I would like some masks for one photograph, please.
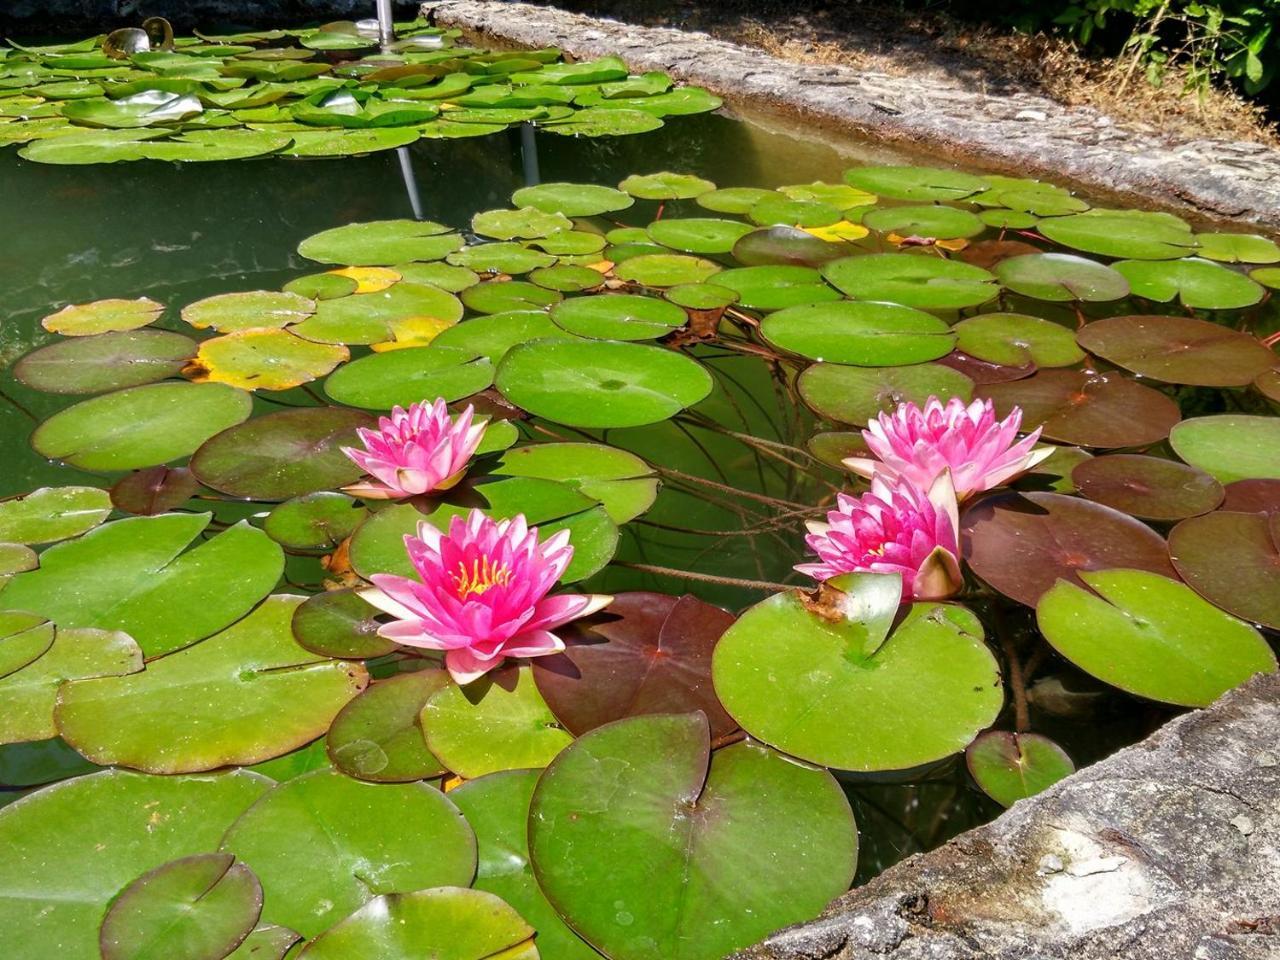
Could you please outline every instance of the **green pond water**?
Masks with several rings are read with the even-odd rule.
[[[412,215],[396,153],[303,162],[271,160],[183,165],[151,162],[63,168],[25,162],[11,148],[0,152],[0,386],[10,401],[0,403],[0,497],[44,486],[109,480],[46,461],[28,447],[32,426],[75,400],[34,392],[14,380],[8,368],[23,354],[55,338],[41,330],[40,319],[63,305],[111,297],[150,297],[169,306],[160,326],[184,330],[177,308],[217,293],[274,288],[318,268],[294,253],[299,241],[330,226]],[[676,170],[707,177],[721,186],[769,187],[823,180],[835,183],[868,149],[853,142],[844,149],[720,116],[670,118],[663,129],[640,136],[594,139],[541,136],[538,158],[542,180],[614,184],[635,171]],[[906,783],[843,778],[858,817],[861,846],[859,878],[868,878],[903,856],[931,846],[994,815],[1000,809],[968,784],[962,762],[951,761]],[[643,523],[628,525],[619,556],[627,560],[769,581],[802,579],[788,571],[802,547],[799,525],[770,536],[704,540],[668,528],[727,528],[741,521],[714,495],[697,498],[666,489]],[[518,134],[507,132],[469,141],[421,141],[409,149],[425,218],[464,229],[476,212],[506,205],[513,190],[525,185]],[[792,492],[741,445],[707,431],[694,434],[672,423],[606,432],[608,440],[658,463],[738,488],[782,496]],[[1165,709],[1112,698],[1101,712],[1072,720],[1037,714],[1036,729],[1057,739],[1081,766],[1141,736],[1169,716]],[[765,366],[752,357],[726,355],[708,361],[733,400],[706,411],[732,429],[757,430],[778,412]],[[587,585],[602,590],[680,589],[673,581],[612,567]],[[757,592],[703,583],[697,595],[738,610],[760,599]],[[1229,409],[1216,391],[1201,388],[1182,395],[1183,416]],[[317,581],[315,560],[293,558],[286,574],[308,585]],[[264,508],[216,502],[218,518],[228,521]],[[281,403],[310,404],[306,392],[275,394]],[[1094,315],[1134,313],[1122,301],[1098,309]],[[1054,670],[1069,681],[1078,676],[1066,666]],[[272,401],[256,397],[259,410],[276,409]],[[1277,325],[1273,307],[1260,328]]]

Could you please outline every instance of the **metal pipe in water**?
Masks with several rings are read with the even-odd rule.
[[[421,221],[425,219],[424,213],[416,179],[412,166],[411,155],[407,146],[401,146],[396,149],[403,179],[412,212],[415,220]]]
[[[394,27],[392,11],[392,0],[376,0],[376,14],[379,31],[379,41],[383,48],[389,47],[394,41]]]
[[[541,183],[536,135],[536,128],[533,124],[525,122],[520,125],[521,152],[524,182],[527,187]]]

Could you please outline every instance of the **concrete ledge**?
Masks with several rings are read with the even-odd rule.
[[[492,41],[529,46],[558,46],[578,60],[615,53],[637,70],[664,69],[681,80],[708,87],[726,98],[732,106],[762,107],[815,123],[955,162],[1011,174],[1042,177],[1127,201],[1188,212],[1207,219],[1254,224],[1272,232],[1280,231],[1280,151],[1257,143],[1204,140],[1174,142],[1126,129],[1093,108],[1069,108],[1031,92],[984,92],[969,78],[908,80],[846,67],[793,63],[700,33],[627,24],[565,12],[554,7],[499,0],[433,0],[422,8],[441,25],[458,27]]]

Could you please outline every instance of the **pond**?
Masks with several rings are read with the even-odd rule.
[[[827,900],[1148,733],[1275,663],[1280,532],[1279,248],[1270,239],[1194,226],[1169,214],[1110,209],[1057,186],[893,158],[878,148],[702,112],[629,136],[555,136],[530,125],[344,158],[51,164],[1,150],[0,380],[0,837],[13,853],[0,868],[0,913],[32,957],[70,956],[282,956],[306,937],[305,956],[410,956],[447,937],[462,957],[635,957],[716,957],[817,912]],[[556,600],[543,630],[514,626],[495,660],[429,638],[502,616],[526,576],[561,594],[614,601]],[[440,398],[455,416],[473,404],[484,435],[424,407],[412,428],[455,450],[361,456],[380,414]],[[546,554],[532,553],[474,510],[539,525]],[[206,937],[164,942],[174,903]],[[545,545],[552,532],[568,534],[572,559]],[[26,921],[36,901],[64,904]]]

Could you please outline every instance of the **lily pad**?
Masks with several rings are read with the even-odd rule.
[[[472,229],[476,234],[500,240],[532,239],[546,237],[553,233],[572,229],[572,221],[562,214],[545,212],[535,207],[525,207],[517,210],[494,210],[478,213],[472,219]]]
[[[463,313],[462,303],[452,294],[429,285],[400,282],[382,291],[348,296],[319,302],[315,315],[291,327],[290,332],[306,339],[323,343],[373,344],[394,338],[396,325],[420,318],[429,318],[448,325],[460,319]]]
[[[1280,479],[1280,420],[1273,417],[1227,414],[1194,418],[1176,426],[1169,436],[1171,446],[1184,461],[1205,471],[1224,484],[1245,479]]]
[[[367,515],[367,510],[350,497],[337,492],[319,491],[289,499],[274,508],[263,523],[263,529],[274,540],[290,551],[324,553],[334,550],[351,534]]]
[[[955,336],[943,321],[925,312],[892,303],[842,301],[833,303],[795,306],[771,314],[761,323],[760,332],[769,342],[782,349],[819,361],[874,367],[914,364],[936,359],[951,352],[955,344]]]
[[[422,782],[399,784],[371,784],[328,770],[318,770],[278,785],[240,817],[223,838],[222,847],[243,859],[260,879],[265,893],[262,921],[288,927],[313,938],[377,896],[441,886],[459,886],[470,883],[476,867],[476,837],[454,805],[439,790]]]
[[[16,611],[0,611],[0,677],[6,676],[34,661],[48,651],[54,640],[54,624],[39,615]]]
[[[697,194],[696,201],[698,205],[715,212],[737,214],[745,214],[758,202],[773,192],[762,188],[743,187],[729,188],[715,189]]]
[[[558,213],[568,217],[589,217],[623,210],[633,205],[634,199],[622,191],[600,185],[557,182],[540,184],[522,188],[512,195],[512,202],[519,207],[533,207],[549,213]]]
[[[223,432],[207,441],[191,459],[191,470],[204,485],[239,498],[278,501],[354,483],[364,472],[341,451],[343,445],[358,446],[357,429],[375,427],[374,418],[360,411],[331,407],[315,407],[277,412],[258,417]]]
[[[111,503],[119,509],[139,516],[152,516],[165,513],[183,504],[200,490],[200,484],[188,468],[157,466],[134,472],[118,481],[110,490]]]
[[[451,402],[484,390],[494,382],[494,368],[488,359],[470,350],[434,345],[403,349],[370,355],[345,365],[326,380],[324,387],[326,393],[335,401],[352,406],[375,410],[388,410],[397,405],[405,407],[425,399],[440,397]]]
[[[540,268],[530,272],[529,280],[538,286],[552,291],[567,292],[579,292],[596,289],[605,283],[605,278],[600,272],[589,267],[563,263],[550,267]]]
[[[327,374],[351,356],[346,346],[312,342],[281,329],[244,329],[201,342],[194,362],[185,372],[195,382],[223,383],[246,390],[284,391],[312,381]]]
[[[317,304],[312,300],[294,293],[270,291],[251,291],[216,295],[193,303],[183,308],[181,312],[182,319],[197,329],[212,328],[222,333],[261,328],[278,328],[302,321],[314,313]]]
[[[619,525],[631,521],[649,509],[658,494],[659,482],[650,466],[638,457],[625,450],[593,443],[542,443],[517,448],[507,452],[492,471],[495,475],[539,478],[556,481],[602,504],[612,520]]]
[[[1198,242],[1187,226],[1175,218],[1153,214],[1135,215],[1131,212],[1098,209],[1072,215],[1047,219],[1038,224],[1038,230],[1048,239],[1068,247],[1103,256],[1141,260],[1164,260],[1187,256],[1195,251]]]
[[[361,266],[388,266],[407,261],[435,261],[460,248],[460,239],[445,226],[434,222],[399,219],[356,223],[329,229],[309,237],[299,244],[298,251],[304,257],[324,263]]]
[[[248,418],[252,404],[249,393],[223,384],[198,384],[178,382],[162,382],[121,390],[79,402],[44,421],[32,435],[31,444],[39,454],[90,470],[124,470],[161,464],[188,455],[209,437]]]
[[[1112,569],[1084,573],[1080,577],[1093,592],[1061,580],[1037,603],[1037,623],[1044,636],[1062,655],[1093,676],[1135,695],[1182,706],[1204,706],[1258,672],[1274,672],[1277,660],[1263,637],[1250,625],[1223,613],[1181,582],[1141,570]]]
[[[702,366],[685,356],[661,348],[614,342],[541,340],[517,346],[506,355],[497,371],[496,385],[506,398],[531,413],[568,426],[591,427],[638,426],[662,421],[706,398],[714,385],[710,375]]]
[[[478,313],[493,314],[515,311],[535,311],[556,304],[563,299],[560,294],[530,282],[510,280],[501,282],[487,282],[472,286],[463,291],[460,298],[465,306]],[[594,278],[598,281],[604,279],[592,270]],[[552,267],[540,269],[557,269]]]
[[[418,716],[432,695],[450,683],[448,675],[444,670],[425,669],[376,681],[348,704],[334,720],[326,739],[328,753],[337,768],[351,777],[372,782],[410,782],[444,775],[447,771],[428,749]]]
[[[618,278],[653,287],[668,287],[692,283],[701,283],[722,270],[721,266],[713,261],[693,256],[670,254],[646,254],[628,258],[616,267],[614,273]]]
[[[985,793],[1006,808],[1018,801],[1037,794],[1075,771],[1075,766],[1064,750],[1046,736],[1032,733],[1011,733],[1003,731],[989,731],[980,735],[966,750],[966,762],[971,775]]]
[[[71,305],[43,318],[40,323],[47,331],[70,337],[77,337],[132,330],[154,323],[164,311],[164,305],[144,297],[133,300],[119,299],[100,300],[85,304]]]
[[[663,294],[664,298],[677,305],[693,311],[713,311],[729,306],[738,300],[738,293],[725,287],[709,283],[679,285],[668,289]]]
[[[601,296],[572,298],[553,306],[549,314],[556,325],[575,335],[604,340],[645,340],[661,337],[684,325],[687,319],[684,311],[666,300],[630,294],[614,294]]]
[[[1210,475],[1194,467],[1175,461],[1148,456],[1116,454],[1082,461],[1071,471],[1071,478],[1078,491],[1087,498],[1140,518],[1167,521],[1205,514],[1218,507],[1225,495],[1222,485]]]
[[[774,310],[840,300],[840,293],[826,284],[818,271],[806,266],[772,264],[726,270],[716,275],[713,283],[737,293],[740,304],[745,307],[762,310]]]
[[[746,214],[752,222],[761,226],[821,227],[837,223],[842,215],[840,210],[828,204],[816,201],[796,200],[779,193],[771,193],[760,199]]]
[[[349,659],[364,659],[382,656],[397,649],[396,644],[378,636],[377,631],[381,625],[377,618],[379,611],[366,602],[354,589],[343,589],[320,593],[308,598],[294,611],[292,625],[295,638],[303,647],[322,656]]]
[[[618,186],[620,190],[635,198],[651,200],[664,200],[691,199],[715,189],[713,182],[691,175],[666,172],[647,175],[632,175],[623,180]]]
[[[893,199],[917,201],[954,201],[966,198],[990,186],[986,180],[956,170],[905,166],[870,166],[845,170],[844,182],[860,189],[879,196]]]
[[[1242,274],[1205,259],[1189,258],[1163,261],[1125,260],[1115,264],[1114,269],[1126,278],[1135,296],[1168,303],[1176,297],[1184,307],[1210,309],[1236,309],[1251,306],[1261,301],[1266,292],[1261,286]]]
[[[832,898],[847,889],[856,863],[857,834],[847,802],[830,773],[799,765],[764,747],[747,741],[710,755],[708,724],[700,714],[690,713],[629,718],[592,731],[569,747],[542,776],[532,799],[529,821],[530,850],[537,882],[556,909],[582,937],[614,960],[694,960],[724,956],[785,925],[813,916]]]
[[[541,311],[516,310],[471,318],[442,332],[431,345],[437,350],[447,349],[461,351],[467,355],[484,357],[496,365],[513,347],[530,341],[548,338],[573,339],[572,335],[556,325],[546,313]]]
[[[965,319],[954,326],[958,349],[977,359],[996,364],[1017,367],[1033,364],[1039,367],[1053,367],[1070,366],[1084,359],[1084,354],[1077,344],[1072,331],[1052,321],[1018,313],[987,313]]]
[[[65,628],[93,628],[124,631],[137,642],[148,658],[171,652],[221,630],[245,614],[274,587],[284,567],[281,549],[260,531],[242,522],[182,553],[206,529],[211,515],[174,513],[155,517],[136,517],[105,524],[74,540],[48,548],[41,556],[41,569],[17,575],[0,591],[0,606],[40,613]]]
[[[927,310],[958,309],[980,305],[994,298],[999,291],[994,276],[987,271],[969,264],[935,257],[900,253],[888,253],[851,257],[831,262],[822,268],[823,277],[844,293],[861,300],[879,300]]]
[[[76,537],[100,525],[111,514],[112,506],[110,496],[99,488],[80,486],[43,487],[21,497],[0,502],[0,543],[31,544],[51,543]]]
[[[1232,263],[1265,264],[1280,262],[1280,246],[1271,240],[1256,234],[1216,233],[1200,233],[1195,238],[1199,245],[1198,254],[1209,260]]]
[[[502,273],[514,275],[524,274],[538,268],[548,267],[556,263],[556,257],[513,242],[495,242],[470,245],[459,251],[448,255],[447,259],[449,264],[468,268],[483,273]]]
[[[647,229],[647,234],[654,242],[685,253],[700,254],[729,253],[741,237],[752,231],[752,227],[739,221],[708,218],[671,218],[652,222]]]
[[[411,127],[299,131],[290,131],[291,144],[281,151],[281,156],[302,157],[331,157],[355,155],[397,148],[411,144],[420,138],[419,130]],[[438,244],[434,248],[425,246],[421,249],[438,249],[443,244]],[[340,260],[326,262],[351,262]]]
[[[1178,405],[1160,392],[1115,374],[1090,374],[1073,370],[1043,370],[1030,377],[1010,382],[986,384],[978,387],[977,396],[992,400],[1000,417],[1007,416],[1016,405],[1023,409],[1023,429],[1043,426],[1043,437],[1078,446],[1109,448],[1145,446],[1165,439],[1181,418]]]
[[[803,371],[796,385],[804,401],[820,415],[842,423],[864,425],[883,412],[890,412],[906,401],[922,405],[931,396],[960,398],[966,402],[972,398],[974,384],[967,376],[948,367],[933,363],[922,363],[909,366],[857,367],[824,362],[811,365]]]
[[[428,747],[444,766],[465,779],[472,779],[501,770],[544,767],[573,740],[573,736],[560,727],[538,690],[529,667],[502,668],[466,686],[448,685],[437,690],[426,703],[421,715],[421,723]]]
[[[1175,568],[1192,589],[1215,605],[1247,621],[1280,630],[1280,522],[1274,514],[1219,511],[1181,521],[1170,533],[1169,547]]]
[[[1106,265],[1080,256],[1057,253],[1040,253],[1004,259],[995,266],[994,273],[1003,285],[1014,292],[1041,300],[1054,301],[1103,302],[1120,299],[1129,295],[1130,287],[1125,275]]]
[[[356,292],[360,284],[352,277],[331,272],[308,275],[294,279],[283,286],[283,291],[314,301],[340,298]]]
[[[167,331],[142,329],[86,336],[50,344],[25,356],[14,366],[13,373],[18,380],[35,389],[53,394],[90,394],[142,385],[176,376],[196,353],[196,345],[190,338]]]
[[[99,936],[103,960],[220,960],[236,949],[253,930],[262,906],[262,889],[254,875],[230,854],[209,853],[182,858],[158,867],[129,884],[108,907]]]
[[[978,235],[986,229],[986,225],[973,213],[953,207],[938,205],[914,205],[877,208],[867,212],[861,221],[865,226],[883,233],[895,233],[905,236],[918,236],[939,239],[967,238]]]
[[[987,497],[971,505],[961,516],[962,553],[975,574],[1000,593],[1033,608],[1059,580],[1083,587],[1082,575],[1091,571],[1125,568],[1144,570],[1163,577],[1176,578],[1163,537],[1144,524],[1108,506],[1056,493],[1032,492],[1024,495],[1008,493]]]

